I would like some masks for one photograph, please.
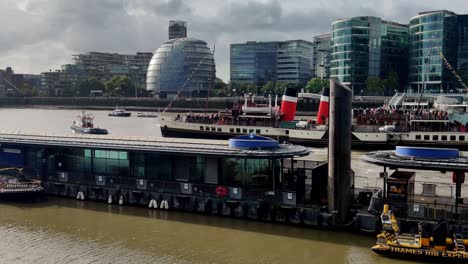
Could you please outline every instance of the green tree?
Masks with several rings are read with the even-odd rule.
[[[261,92],[267,94],[275,94],[276,84],[274,82],[270,81],[264,85],[263,86],[261,89]]]
[[[321,92],[324,87],[328,87],[330,85],[328,79],[312,78],[314,79],[309,80],[305,88],[305,91],[309,93],[317,93],[317,94],[321,93]]]
[[[398,75],[394,70],[391,70],[387,76],[382,82],[383,82],[384,90],[386,95],[393,95],[395,92],[400,90],[399,76]]]
[[[39,91],[37,87],[33,87],[31,93],[32,96],[38,96],[39,95]]]
[[[105,85],[95,77],[91,77],[81,82],[78,87],[78,96],[85,97],[90,95],[91,90],[98,90],[105,91]]]
[[[370,77],[366,80],[367,90],[367,94],[374,95],[383,95],[385,90],[385,87],[382,80],[380,78],[376,77]]]
[[[114,76],[108,81],[106,83],[105,88],[106,86],[106,91],[109,95],[114,96],[119,96],[128,97],[135,96],[136,87],[129,77],[125,76]]]
[[[238,86],[239,92],[241,94],[250,93],[255,94],[257,93],[257,89],[256,85],[252,84],[243,83]]]
[[[225,96],[231,93],[229,90],[229,85],[225,83],[222,79],[218,78],[216,78],[216,81],[214,86],[213,95],[216,96]]]

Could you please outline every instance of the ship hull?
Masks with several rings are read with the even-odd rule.
[[[244,126],[209,124],[188,123],[163,120],[160,124],[160,129],[163,137],[168,137],[214,139],[228,139],[240,135],[252,133],[291,143],[316,147],[326,147],[328,144],[328,136],[326,130],[315,130],[293,129],[266,127]],[[468,134],[460,132],[414,132],[398,133],[376,132],[368,132],[352,131],[352,147],[355,149],[392,149],[396,146],[444,147],[448,146],[462,150],[468,150]]]
[[[435,263],[468,263],[468,253],[464,252],[448,251],[442,251],[429,249],[419,248],[410,248],[387,246],[382,246],[376,245],[372,249],[375,253],[391,258],[405,259],[410,260],[421,261]]]
[[[163,137],[188,138],[213,139],[226,140],[239,135],[243,135],[243,133],[229,133],[206,131],[202,131],[183,129],[179,129],[166,126],[161,126],[161,133]],[[296,144],[300,145],[304,145],[314,147],[324,147],[328,146],[328,138],[323,139],[321,138],[294,138],[283,136],[268,136],[281,141],[285,141]],[[378,149],[394,147],[393,145],[388,144],[385,142],[370,142],[361,141],[357,139],[352,139],[352,147],[360,149]]]

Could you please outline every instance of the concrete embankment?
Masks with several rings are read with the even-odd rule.
[[[153,112],[162,111],[170,105],[168,112],[186,112],[190,111],[195,112],[216,112],[231,109],[233,105],[239,98],[209,98],[208,100],[204,98],[180,99],[172,101],[169,99],[143,98],[97,97],[93,98],[85,97],[4,97],[0,99],[0,107],[48,108],[75,109],[107,110],[111,110],[119,106],[131,111],[138,111]],[[297,110],[299,115],[311,115],[315,114],[318,108],[319,100],[300,100],[297,105]],[[374,98],[371,100],[357,100],[353,102],[353,107],[376,107],[381,106],[385,98],[379,99]]]

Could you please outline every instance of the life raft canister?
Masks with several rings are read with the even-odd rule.
[[[223,198],[223,197],[227,196],[228,190],[225,186],[217,186],[215,192],[216,190],[216,195],[219,197]]]

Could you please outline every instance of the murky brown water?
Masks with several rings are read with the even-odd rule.
[[[289,226],[256,222],[220,217],[151,210],[145,208],[125,207],[94,202],[55,198],[47,198],[47,201],[33,204],[0,203],[0,263],[403,263],[377,256],[368,249],[374,242],[373,237],[369,237]]]
[[[140,208],[111,205],[86,201],[82,202],[69,199],[50,198],[39,203],[10,203],[0,202],[0,263],[406,263],[380,257],[369,251],[375,240],[373,237],[257,222],[212,216],[159,211]],[[69,127],[79,111],[69,110],[23,109],[0,109],[0,130],[18,130],[29,132],[71,133]],[[107,117],[108,111],[93,111],[96,117],[95,122],[98,126],[109,129],[112,135],[160,136],[155,119],[133,117],[127,118]],[[377,176],[380,168],[363,163],[358,159],[363,152],[353,152],[353,167],[359,177],[356,183],[364,187],[382,186]],[[314,150],[313,158],[326,159],[326,150]],[[441,177],[435,175],[424,176],[437,182]]]

